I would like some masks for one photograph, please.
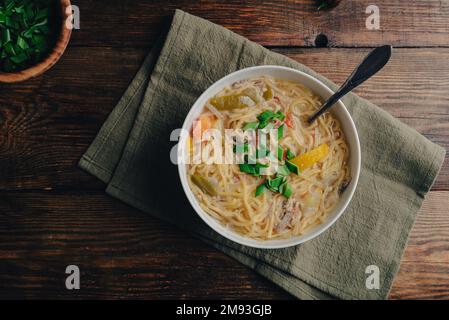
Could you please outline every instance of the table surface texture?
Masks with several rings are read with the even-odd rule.
[[[367,7],[372,0],[344,1],[331,11],[317,11],[316,2],[311,0],[247,1],[170,1],[80,0],[75,2],[80,10],[80,30],[74,30],[69,47],[59,63],[43,76],[18,84],[0,84],[0,298],[90,298],[95,299],[142,298],[292,299],[289,294],[246,267],[188,234],[134,209],[106,195],[104,184],[78,168],[77,163],[133,77],[166,22],[177,8],[207,19],[306,65],[337,83],[341,83],[371,48],[384,44],[393,44],[394,56],[384,70],[357,89],[357,94],[371,101],[436,143],[449,150],[449,1],[381,0],[374,1],[380,10],[380,30],[368,30],[365,25]],[[424,202],[412,231],[390,294],[390,299],[449,299],[449,161],[447,155],[442,170]],[[82,289],[69,291],[65,287],[65,267],[71,264],[80,266]]]

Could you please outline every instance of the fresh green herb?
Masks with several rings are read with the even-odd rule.
[[[245,124],[243,128],[244,131],[251,129],[255,130],[256,129],[258,128],[259,124],[259,122],[249,122]]]
[[[270,152],[269,149],[267,149],[265,145],[261,145],[256,151],[256,158],[258,159],[263,158],[269,155]]]
[[[292,194],[292,189],[288,182],[286,181],[280,185],[279,188],[279,193],[280,193],[286,197],[286,198],[290,198],[290,197]]]
[[[284,179],[285,178],[281,176],[277,176],[277,177],[271,180],[271,186],[274,188],[279,188],[279,186],[283,183]]]
[[[285,188],[282,193],[286,198],[290,198],[293,192],[291,187],[287,182],[285,185]]]
[[[268,120],[268,121],[274,118],[276,115],[273,111],[269,110],[267,110],[263,112],[257,117],[260,122],[264,122]]]
[[[247,154],[245,154],[244,158],[244,162],[249,164],[253,165],[257,163],[257,156],[256,158],[257,153],[257,151],[255,155],[255,153]]]
[[[267,178],[266,181],[266,187],[271,191],[276,193],[279,192],[279,186],[283,183],[285,178],[281,176],[276,176],[275,178],[271,179],[272,178]]]
[[[269,110],[266,110],[258,116],[259,124],[259,129],[263,129],[268,126],[275,117],[276,115],[273,111]]]
[[[264,132],[268,132],[273,129],[274,129],[274,123],[270,121],[271,122],[265,123],[260,123],[260,127],[258,128],[263,129]]]
[[[261,172],[261,169],[266,168],[268,168],[268,165],[264,165],[259,163],[253,164],[248,163],[244,163],[239,165],[240,171],[243,172],[256,176],[259,176]]]
[[[282,123],[285,119],[285,114],[280,111],[276,112],[276,113],[270,110],[266,110],[258,116],[259,124],[258,128],[263,129],[266,128],[267,131],[268,130],[274,128],[274,124],[268,129],[265,127],[267,127],[271,124],[273,120],[277,119],[281,121]]]
[[[277,171],[277,175],[280,176],[286,176],[290,175],[290,171],[286,165],[282,165],[284,166],[279,166]]]
[[[275,117],[281,121],[281,122],[285,120],[286,117],[285,114],[280,111],[276,112],[276,113]]]
[[[259,175],[260,173],[260,169],[267,168],[270,166],[268,165],[263,164],[259,163],[257,163],[255,164],[256,170],[258,173]]]
[[[279,161],[282,161],[283,159],[284,154],[284,150],[282,146],[278,145],[277,153],[277,157]]]
[[[56,8],[56,1],[52,0],[0,0],[0,71],[5,72],[16,72],[27,68],[41,61],[46,56],[56,40],[56,14],[54,9]]]
[[[286,161],[285,163],[289,170],[297,175],[299,175],[299,168],[293,163],[287,160]]]
[[[295,156],[296,155],[292,152],[291,151],[290,149],[287,149],[287,152],[286,156],[287,160],[290,160],[294,158]]]
[[[282,124],[278,129],[278,140],[282,139],[284,131],[284,124]]]
[[[292,173],[299,174],[299,168],[288,160],[296,157],[289,149],[285,150],[281,145],[278,145],[277,153],[277,157],[279,161],[283,162],[285,157],[287,158],[284,165],[278,167],[275,177],[267,177],[264,183],[258,186],[255,192],[256,196],[261,195],[266,188],[275,193],[279,193],[288,198],[292,195],[292,190],[287,181],[287,177]],[[270,153],[265,144],[261,143],[255,151],[250,153],[248,143],[238,146],[234,144],[234,152],[244,154],[244,159],[245,163],[239,165],[240,171],[258,177],[261,175],[261,170],[270,166],[257,163],[257,159],[268,156]],[[261,129],[267,133],[277,125],[279,125],[277,132],[278,141],[283,138],[285,126],[284,122],[286,115],[280,111],[274,112],[270,110],[266,110],[257,117],[258,121],[254,122],[248,122],[243,126],[243,130],[256,129]]]
[[[257,187],[255,193],[255,195],[256,197],[262,194],[266,188],[265,183],[263,183]]]
[[[242,154],[243,153],[247,153],[249,149],[249,147],[248,143],[243,143],[245,144],[240,144],[234,145],[233,149],[234,153]]]
[[[253,175],[256,175],[256,170],[254,165],[246,163],[244,163],[239,165],[240,171],[246,173]]]

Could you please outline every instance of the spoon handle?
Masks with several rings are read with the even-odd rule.
[[[391,45],[386,45],[377,48],[370,52],[356,69],[352,73],[342,86],[325,102],[319,110],[308,119],[309,124],[313,122],[340,99],[355,88],[375,74],[384,67],[391,57],[392,49]]]

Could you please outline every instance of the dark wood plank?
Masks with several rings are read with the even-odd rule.
[[[76,162],[88,145],[127,85],[164,24],[177,7],[217,23],[266,46],[315,47],[315,38],[320,34],[325,34],[331,47],[370,47],[389,42],[397,47],[433,47],[396,50],[394,58],[384,71],[357,90],[358,94],[372,101],[434,141],[449,149],[449,65],[449,48],[436,48],[449,46],[449,3],[436,0],[423,1],[376,0],[381,12],[381,31],[370,31],[365,28],[365,9],[371,0],[345,1],[336,9],[328,12],[316,12],[315,0],[247,1],[105,1],[81,0],[75,2],[81,8],[81,29],[74,32],[71,47],[58,65],[44,76],[21,84],[0,87],[0,269],[2,273],[0,284],[0,298],[263,298],[291,298],[285,292],[238,263],[190,236],[139,212],[103,194],[104,186],[95,179],[77,169]],[[432,191],[425,202],[411,235],[390,298],[449,299],[448,191]],[[366,53],[367,49],[306,49],[285,48],[276,50],[306,64],[337,82],[342,82],[355,65]],[[67,264],[79,264],[82,272],[82,290],[77,292],[64,290],[64,269]],[[449,190],[449,156],[445,163],[433,190]]]
[[[402,259],[400,269],[395,279],[392,290],[390,294],[390,298],[395,299],[449,299],[449,293],[449,192],[430,192],[424,202],[411,233],[404,255]]]
[[[53,189],[102,189],[97,180],[82,172],[76,167],[76,163],[93,138],[129,83],[145,55],[147,49],[99,48],[85,48],[71,47],[57,66],[42,77],[20,84],[0,86],[0,190]],[[426,49],[397,49],[389,65],[378,75],[364,84],[357,93],[377,104],[435,142],[449,149],[449,67],[449,49],[441,48]],[[368,49],[281,49],[277,50],[307,65],[338,83],[342,82],[355,65],[366,53]],[[434,186],[435,190],[449,189],[449,163],[448,157]]]
[[[343,1],[340,6],[330,11],[317,11],[316,0],[281,0],[215,1],[211,0],[197,1],[132,1],[116,0],[110,1],[80,0],[75,2],[81,9],[81,29],[76,31],[73,36],[73,44],[83,46],[148,46],[154,41],[160,30],[161,25],[171,17],[175,9],[179,8],[224,26],[252,40],[268,46],[314,46],[316,37],[321,33],[327,36],[330,46],[374,46],[390,42],[395,46],[449,46],[448,34],[449,5],[446,1],[430,0],[426,1],[378,0],[374,3],[380,8],[381,30],[368,30],[365,25],[365,21],[368,16],[365,12],[367,6],[373,3],[371,0]]]
[[[395,281],[394,286],[390,294],[390,298],[395,300],[400,299],[433,299],[449,300],[449,294],[448,290],[449,286],[449,263],[447,261],[439,263],[431,262],[423,262],[403,263]]]
[[[250,299],[289,298],[288,294],[225,255],[173,227],[166,225],[103,194],[77,193],[59,194],[45,193],[0,193],[0,298],[40,298],[44,299],[59,298],[163,298],[243,298]],[[65,267],[71,264],[77,265],[81,272],[81,290],[74,292],[65,289]]]
[[[52,192],[15,193],[0,192],[0,267],[2,274],[0,285],[0,298],[24,298],[28,297],[55,298],[248,298],[266,299],[291,297],[277,287],[232,259],[175,228],[160,222],[101,193],[60,193]],[[448,238],[449,216],[446,209],[449,205],[449,192],[431,192],[425,201],[410,237],[409,243],[391,293],[391,298],[449,298],[449,242]],[[64,269],[69,264],[78,264],[82,274],[82,290],[75,293],[64,290]]]

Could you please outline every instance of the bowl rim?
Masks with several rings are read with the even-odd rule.
[[[45,59],[35,65],[23,70],[9,73],[0,71],[0,83],[14,83],[24,81],[41,75],[55,65],[59,60],[65,51],[67,47],[71,37],[72,30],[66,27],[66,21],[69,16],[67,9],[71,4],[70,0],[60,0],[59,2],[61,13],[61,27],[59,36],[54,46]]]
[[[340,107],[341,111],[347,119],[351,130],[354,134],[355,150],[351,147],[351,152],[356,158],[355,174],[351,178],[351,185],[346,190],[348,193],[347,199],[343,202],[339,212],[332,217],[328,217],[325,221],[312,230],[308,231],[303,235],[294,237],[278,240],[287,240],[292,239],[290,243],[267,243],[274,240],[259,240],[247,237],[223,225],[204,211],[199,204],[188,183],[186,165],[181,163],[182,152],[178,149],[186,143],[186,136],[181,135],[177,146],[178,150],[178,172],[184,192],[195,212],[210,228],[225,238],[232,241],[245,246],[261,249],[278,249],[292,247],[313,239],[327,230],[340,218],[345,211],[351,200],[357,187],[361,169],[361,151],[359,138],[357,129],[352,118],[345,105],[340,99],[337,103]],[[204,108],[204,104],[198,104],[207,97],[211,97],[213,92],[218,92],[230,78],[256,70],[278,70],[286,72],[295,73],[310,80],[319,86],[331,96],[334,92],[328,86],[318,79],[302,71],[287,67],[274,65],[261,65],[246,68],[235,71],[223,77],[215,82],[210,86],[196,99],[184,120],[182,127],[183,130],[190,130],[190,119],[197,109]],[[346,129],[344,134],[347,135]],[[246,78],[251,78],[251,75]]]

